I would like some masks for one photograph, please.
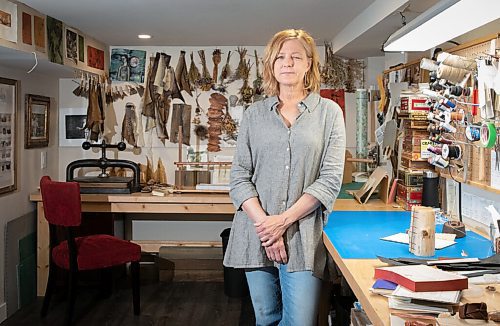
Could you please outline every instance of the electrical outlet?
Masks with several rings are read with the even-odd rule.
[[[45,169],[47,166],[47,153],[46,151],[42,151],[41,154],[41,159],[40,163],[41,165],[41,169]]]

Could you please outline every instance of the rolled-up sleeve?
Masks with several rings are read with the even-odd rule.
[[[235,155],[232,163],[230,181],[230,196],[234,205],[238,211],[243,203],[250,198],[258,196],[255,186],[252,182],[252,178],[254,171],[252,159],[252,152],[250,146],[250,139],[249,135],[250,119],[249,115],[251,108],[248,108],[244,114],[240,126]]]
[[[342,111],[338,105],[335,105],[335,112],[333,120],[333,125],[331,129],[324,154],[322,159],[319,176],[311,185],[304,190],[304,193],[307,193],[317,198],[329,213],[333,208],[334,203],[339,193],[342,181],[345,157],[345,148],[346,144],[345,133],[345,129]]]

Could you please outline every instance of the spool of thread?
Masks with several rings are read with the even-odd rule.
[[[427,131],[431,133],[437,134],[441,133],[442,129],[437,125],[431,124],[427,127]]]
[[[442,129],[444,131],[450,133],[454,133],[456,132],[456,128],[447,123],[443,122],[442,121],[439,125]]]
[[[437,142],[443,144],[452,144],[452,141],[443,137],[442,135],[433,135],[435,136],[430,136],[429,139],[430,140],[434,142]]]
[[[428,158],[428,163],[429,163],[440,168],[444,168],[448,167],[449,163],[449,162],[444,159],[443,158],[441,155],[433,155],[432,157]]]
[[[460,83],[467,78],[470,72],[467,70],[450,66],[446,65],[442,63],[442,64],[439,65],[437,72],[437,77],[440,78],[445,79],[453,83]]]
[[[442,233],[455,234],[457,239],[458,238],[462,238],[466,236],[465,226],[463,222],[459,221],[447,221],[443,226]]]
[[[480,134],[480,138],[482,146],[486,148],[491,148],[495,146],[497,134],[495,125],[491,122],[487,122],[482,124]]]
[[[427,150],[432,153],[439,155],[443,154],[442,153],[442,149],[441,147],[433,146],[428,146]]]
[[[432,71],[436,71],[438,68],[438,66],[436,62],[430,59],[426,58],[422,58],[420,62],[420,68],[425,70]]]
[[[444,144],[442,148],[442,157],[445,159],[459,159],[461,156],[461,152],[462,152],[460,147],[461,146]]]
[[[468,125],[466,128],[465,133],[466,137],[468,140],[473,142],[481,140],[480,139],[480,134],[481,126],[479,125]]]
[[[450,99],[443,98],[439,100],[439,104],[440,104],[448,108],[455,108],[456,106],[457,105],[449,100]]]
[[[467,96],[467,97],[471,95],[472,94],[472,90],[471,87],[467,87],[463,89],[462,95]]]
[[[439,178],[438,174],[434,171],[430,170],[425,170],[423,173],[423,177],[422,200],[422,206],[433,207],[439,207]]]
[[[476,69],[477,65],[475,61],[476,60],[471,60],[461,56],[455,55],[445,52],[440,52],[437,57],[437,61],[443,64],[457,68],[465,69],[466,70],[471,71],[475,69]]]
[[[462,121],[464,119],[464,115],[463,112],[451,112],[451,116],[450,114],[451,120],[456,121]]]
[[[463,91],[463,88],[460,86],[453,86],[449,88],[449,93],[452,95],[457,96],[461,96]]]

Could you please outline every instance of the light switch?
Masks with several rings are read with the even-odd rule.
[[[42,151],[41,154],[41,159],[40,163],[41,165],[41,169],[45,169],[47,166],[47,153],[46,151]]]

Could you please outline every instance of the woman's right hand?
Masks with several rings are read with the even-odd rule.
[[[286,251],[284,242],[283,237],[281,237],[271,245],[266,247],[265,246],[266,253],[269,260],[277,262],[282,264],[286,264],[288,261],[288,259]]]

